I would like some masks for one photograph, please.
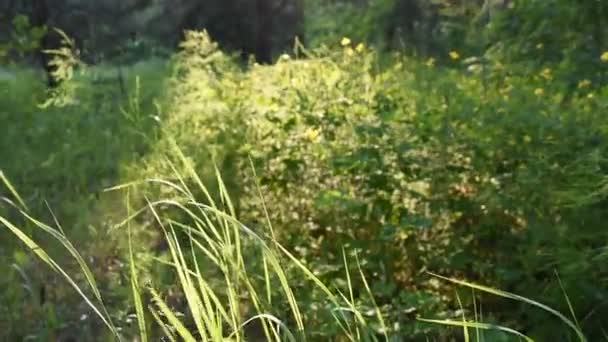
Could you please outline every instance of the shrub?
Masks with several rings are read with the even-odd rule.
[[[607,88],[600,84],[594,90],[579,88],[571,97],[544,66],[535,69],[533,79],[496,59],[487,59],[463,70],[472,59],[460,61],[456,55],[439,67],[400,56],[382,68],[375,52],[346,42],[343,47],[323,53],[309,52],[306,59],[284,56],[273,66],[252,66],[244,72],[215,48],[205,36],[193,33],[179,58],[173,100],[161,147],[177,143],[203,174],[211,175],[213,161],[228,175],[229,187],[236,194],[239,217],[250,226],[266,221],[259,191],[264,195],[277,239],[294,250],[324,282],[341,287],[341,247],[360,253],[362,270],[370,276],[371,287],[383,312],[398,324],[391,333],[409,335],[427,330],[402,312],[442,312],[443,317],[453,317],[459,308],[448,299],[449,287],[439,286],[422,273],[425,269],[486,283],[528,295],[538,295],[558,306],[565,304],[554,271],[559,274],[579,316],[591,314],[582,324],[593,334],[599,334],[600,303],[606,295],[601,284],[604,233],[598,230],[604,217],[606,131],[601,118]],[[520,324],[540,338],[565,333],[549,324],[537,324],[545,319],[543,315],[498,301],[485,304],[486,315],[504,318],[515,310],[523,310]],[[148,174],[170,176],[170,168],[152,156]],[[362,284],[354,284],[354,293],[361,293]],[[259,178],[251,173],[251,162]]]

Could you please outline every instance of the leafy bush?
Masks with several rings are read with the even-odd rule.
[[[485,284],[546,302],[562,312],[571,311],[575,321],[591,340],[602,338],[602,318],[606,313],[606,232],[601,227],[606,218],[606,169],[608,86],[603,53],[594,52],[596,62],[580,74],[566,66],[570,58],[527,63],[498,48],[469,57],[467,48],[423,61],[401,55],[386,56],[346,37],[334,45],[310,52],[299,45],[293,55],[282,55],[275,65],[241,65],[238,58],[222,52],[205,32],[190,32],[175,59],[161,104],[152,100],[161,90],[145,86],[160,84],[156,67],[144,68],[143,87],[122,89],[118,69],[102,65],[66,82],[79,89],[66,107],[38,108],[46,92],[33,82],[3,81],[0,115],[0,143],[15,148],[2,150],[2,169],[24,194],[36,215],[43,212],[42,198],[51,198],[51,207],[60,206],[58,217],[68,222],[95,261],[92,273],[102,277],[102,294],[108,294],[113,319],[127,317],[135,308],[124,303],[133,284],[124,282],[131,270],[117,266],[132,258],[131,247],[141,261],[137,276],[157,282],[155,288],[178,301],[189,291],[176,289],[177,275],[150,262],[157,256],[194,242],[189,234],[171,234],[169,246],[155,242],[159,220],[150,211],[128,221],[139,244],[127,243],[124,230],[117,228],[125,211],[115,197],[94,198],[109,182],[149,180],[129,197],[133,205],[145,207],[149,199],[162,198],[172,203],[212,205],[278,244],[295,253],[282,267],[299,306],[308,337],[333,339],[343,331],[331,315],[336,305],[327,301],[326,290],[297,275],[304,267],[333,293],[348,294],[348,302],[363,315],[376,316],[376,309],[389,325],[371,319],[368,327],[376,336],[391,335],[397,340],[454,334],[415,319],[421,316],[452,322],[479,316],[492,323],[501,322],[539,340],[562,339],[570,333],[561,321],[507,296],[487,298],[468,291],[454,294],[452,286],[429,276],[426,271]],[[162,222],[196,228],[197,219],[182,209],[162,205]],[[263,272],[258,249],[243,248],[238,271]],[[45,331],[61,329],[56,316],[69,311],[66,307],[31,314],[32,318],[45,314],[49,327],[22,327]],[[5,293],[16,313],[30,296],[13,288]],[[294,311],[285,296],[269,306],[280,317]],[[29,258],[5,248],[5,258],[27,266]],[[183,270],[195,270],[197,255],[183,264]],[[1,216],[13,218],[11,206],[1,206]],[[8,339],[24,337],[23,332],[9,332]],[[345,275],[364,273],[368,282]],[[227,191],[236,199],[231,206],[226,200]],[[19,272],[11,272],[11,281],[18,282]],[[216,166],[226,181],[218,183]],[[53,298],[67,298],[59,288]],[[141,84],[129,76],[127,84]]]
[[[176,143],[209,180],[213,174],[212,163],[219,165],[238,201],[235,205],[242,221],[253,226],[266,220],[259,194],[263,194],[278,241],[293,249],[323,281],[339,288],[343,285],[341,255],[342,248],[360,253],[362,271],[370,276],[371,288],[383,312],[396,323],[390,333],[406,336],[427,331],[428,326],[415,323],[405,312],[456,317],[459,307],[453,304],[448,287],[438,285],[423,273],[424,269],[478,281],[541,299],[564,309],[565,301],[554,271],[558,273],[564,288],[590,336],[601,336],[600,319],[606,294],[603,286],[605,233],[598,229],[604,219],[606,131],[602,114],[606,107],[607,86],[579,87],[573,96],[567,96],[561,82],[553,82],[550,69],[539,67],[532,75],[513,72],[500,60],[487,58],[481,62],[462,61],[457,52],[440,67],[432,59],[425,63],[399,56],[385,69],[374,52],[345,40],[341,48],[322,53],[309,52],[306,59],[284,56],[273,66],[253,66],[243,73],[229,57],[218,51],[204,34],[192,33],[177,61],[173,101],[157,151]],[[497,300],[484,304],[484,316],[510,321],[541,339],[567,334],[546,321],[542,314]],[[154,177],[173,177],[170,166],[152,154],[147,174]],[[310,295],[310,315],[315,316],[315,292],[302,285],[301,291]],[[354,284],[354,293],[362,293],[362,284]],[[259,175],[259,189],[250,162]],[[467,296],[464,304],[470,308],[472,297]]]

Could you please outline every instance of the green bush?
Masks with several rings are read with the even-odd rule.
[[[237,200],[238,216],[249,226],[266,221],[259,191],[263,195],[277,239],[291,248],[323,281],[339,288],[343,285],[341,252],[343,247],[360,255],[363,272],[369,276],[373,292],[384,313],[397,323],[391,333],[411,337],[430,328],[410,319],[417,314],[459,317],[449,287],[440,286],[423,273],[427,270],[481,282],[537,298],[567,310],[556,271],[579,317],[587,317],[580,323],[590,336],[601,336],[601,320],[606,292],[602,279],[605,269],[604,199],[606,194],[606,128],[604,119],[608,90],[602,83],[590,89],[583,82],[572,97],[543,65],[524,75],[498,59],[463,60],[456,53],[442,65],[399,57],[383,68],[374,52],[344,43],[344,48],[316,55],[313,51],[304,59],[284,56],[273,66],[252,66],[244,73],[231,58],[216,50],[205,35],[192,34],[178,58],[173,98],[158,151],[176,143],[209,180],[218,164]],[[568,333],[547,322],[547,316],[516,304],[497,300],[484,303],[484,316],[510,322],[542,340]],[[146,173],[152,177],[173,177],[170,166],[152,153]],[[301,292],[310,294],[310,316],[315,317],[315,293],[302,284]],[[465,295],[465,307],[471,308],[473,298]],[[361,284],[355,284],[355,293],[361,293]]]
[[[283,245],[330,290],[349,294],[349,301],[361,314],[376,315],[376,307],[389,325],[374,322],[368,327],[381,337],[384,332],[397,340],[454,335],[415,318],[430,317],[452,321],[479,317],[516,328],[538,340],[563,339],[570,333],[561,321],[520,302],[463,291],[455,295],[453,286],[429,276],[426,271],[485,284],[536,299],[574,315],[590,340],[601,339],[606,306],[606,212],[608,127],[604,118],[608,104],[607,69],[601,51],[593,52],[596,63],[585,67],[586,73],[570,67],[570,56],[555,61],[534,55],[519,60],[500,48],[469,57],[467,48],[423,61],[401,55],[385,56],[364,45],[336,36],[335,47],[309,51],[300,46],[292,55],[282,55],[275,65],[242,65],[237,57],[223,53],[205,32],[191,32],[172,62],[170,79],[164,84],[162,62],[140,65],[126,75],[116,67],[99,65],[63,82],[67,92],[54,94],[62,106],[39,107],[47,94],[33,73],[0,81],[0,142],[2,146],[2,170],[24,196],[34,215],[53,221],[42,200],[46,200],[95,262],[93,268],[112,313],[130,332],[126,318],[133,309],[127,301],[130,292],[127,269],[116,266],[131,256],[119,223],[126,213],[119,199],[100,191],[111,184],[148,179],[147,184],[132,192],[134,205],[145,206],[147,200],[161,198],[184,204],[203,197],[202,205],[220,204],[218,210],[232,211],[216,173],[216,166],[234,200],[234,214],[246,227],[265,232],[263,238]],[[307,336],[322,340],[337,338],[341,331],[323,289],[296,275],[303,268],[293,261],[281,265],[299,302]],[[152,280],[167,297],[176,292],[177,276],[155,266],[150,260],[168,251],[156,240],[159,228],[150,212],[132,221],[142,279]],[[30,331],[57,332],[64,322],[78,322],[76,302],[35,312],[27,301],[35,296],[12,287],[1,295],[9,304],[3,314],[15,321],[14,314],[28,308],[28,317],[45,317],[43,326],[28,325],[7,333],[8,339],[21,338]],[[195,226],[195,219],[186,212],[162,207],[163,221]],[[31,260],[8,247],[1,249],[3,260],[13,260],[22,270]],[[256,250],[241,250],[249,271],[262,269]],[[21,274],[6,263],[1,266],[11,283],[20,283]],[[273,301],[277,315],[290,313],[289,300]],[[2,203],[0,216],[14,218],[12,205]],[[66,291],[59,286],[52,295],[56,301],[67,299]],[[172,241],[191,243],[191,236],[176,234]],[[361,272],[369,282],[344,276]],[[358,257],[345,273],[344,252],[348,261]],[[92,335],[97,328],[82,324]],[[270,222],[269,232],[259,229]],[[36,227],[24,225],[28,234]]]

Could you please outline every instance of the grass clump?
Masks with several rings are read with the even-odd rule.
[[[277,241],[272,239],[268,231],[250,229],[237,220],[221,179],[217,178],[222,196],[221,203],[216,204],[210,196],[201,203],[183,183],[162,182],[162,186],[168,186],[185,195],[180,198],[149,201],[145,208],[138,210],[115,229],[126,229],[129,239],[129,269],[133,301],[141,340],[153,340],[163,335],[172,340],[179,338],[186,341],[269,340],[281,340],[296,341],[304,339],[308,334],[296,299],[289,280],[294,274],[287,274],[284,265],[291,264],[303,280],[317,286],[324,293],[337,327],[341,329],[343,338],[351,340],[378,340],[367,327],[368,321],[352,301],[343,294],[329,289],[301,262]],[[182,305],[172,303],[155,289],[154,283],[142,286],[131,238],[131,221],[145,214],[153,216],[163,233],[167,243],[169,258],[158,260],[174,274],[184,296]],[[68,239],[60,226],[53,228],[29,216],[25,210],[19,210],[26,219],[62,244],[77,262],[87,282],[80,286],[46,251],[19,228],[1,216],[0,222],[54,271],[60,274],[77,292],[104,323],[115,338],[122,340],[126,336],[114,324],[90,269]],[[175,214],[165,214],[175,207],[189,219],[182,222],[174,220]],[[107,189],[112,192],[127,189],[126,204],[129,208],[129,192],[130,184]],[[4,183],[20,203],[21,199],[9,182],[3,178]],[[245,258],[256,255],[260,263],[245,263]],[[201,191],[208,194],[208,189],[202,185]],[[150,327],[149,320],[156,321],[156,325]],[[148,182],[159,183],[158,179]],[[87,292],[94,294],[91,299]]]

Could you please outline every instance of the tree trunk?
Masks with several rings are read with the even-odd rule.
[[[256,59],[259,63],[272,63],[272,44],[273,22],[273,2],[270,0],[255,0],[255,42],[255,46],[254,51]]]
[[[50,15],[47,0],[33,0],[32,5],[32,9],[31,22],[33,26],[47,26],[47,31],[41,40],[40,45],[36,54],[38,59],[45,71],[47,76],[47,83],[49,87],[57,87],[57,82],[53,76],[54,67],[50,63],[53,57],[43,51],[58,48],[55,43],[57,39],[54,39],[55,33],[50,29],[49,24]]]

